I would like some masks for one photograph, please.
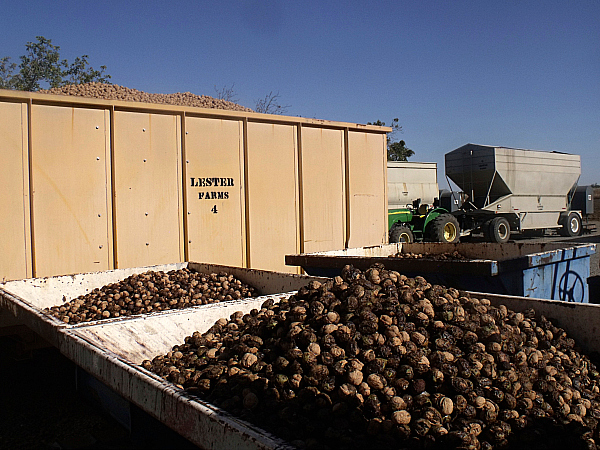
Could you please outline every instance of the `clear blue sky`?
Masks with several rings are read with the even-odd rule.
[[[234,86],[240,104],[251,107],[271,90],[279,93],[289,115],[361,123],[378,120],[388,123],[397,116],[404,131],[397,136],[416,152],[413,161],[437,162],[440,186],[445,188],[443,155],[467,142],[581,154],[582,166],[581,184],[600,183],[600,0],[441,1],[208,1],[4,1],[0,10],[0,56],[11,56],[16,63],[25,50],[25,44],[40,34],[61,47],[61,57],[71,60],[86,53],[93,68],[106,65],[114,83],[152,93],[187,92],[215,96],[215,87]]]

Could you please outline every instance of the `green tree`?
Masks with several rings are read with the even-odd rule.
[[[388,142],[388,161],[407,161],[409,157],[414,156],[414,150],[407,148],[404,139],[396,142]]]
[[[0,89],[15,89],[15,82],[16,80],[13,74],[17,67],[16,63],[10,63],[10,57],[4,57],[0,59]]]
[[[93,69],[87,61],[88,55],[83,55],[80,57],[76,57],[74,61],[64,73],[68,78],[67,80],[63,80],[63,84],[81,84],[93,82],[109,83],[110,75],[104,73],[107,67],[104,65],[100,66],[100,71]]]
[[[0,61],[0,88],[30,91],[37,91],[42,89],[42,83],[49,88],[59,87],[64,85],[85,83],[93,81],[107,83],[111,76],[104,73],[107,66],[101,66],[99,71],[92,68],[88,62],[88,54],[75,58],[74,62],[70,64],[66,59],[61,59],[59,53],[60,47],[52,44],[51,40],[41,36],[36,36],[37,42],[27,42],[26,47],[27,54],[20,56],[20,65],[10,62],[10,57],[3,57]],[[18,67],[18,72],[14,73]]]
[[[395,118],[390,125],[392,131],[387,134],[387,157],[388,161],[407,161],[409,157],[414,156],[414,150],[407,148],[404,140],[394,141],[394,135],[397,133],[402,131],[402,128],[399,124],[399,119]],[[378,120],[372,123],[370,122],[367,123],[368,125],[385,126],[385,122]]]

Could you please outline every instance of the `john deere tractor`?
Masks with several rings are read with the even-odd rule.
[[[403,242],[410,243],[418,241],[424,241],[448,243],[455,243],[459,241],[460,235],[460,228],[458,220],[445,209],[438,206],[425,204],[420,204],[420,200],[414,201],[412,207],[389,210],[388,215],[389,239],[389,243]]]

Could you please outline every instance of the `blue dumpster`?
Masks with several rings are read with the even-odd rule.
[[[397,243],[377,246],[285,256],[286,265],[301,266],[307,274],[318,276],[336,276],[347,263],[364,270],[376,263],[382,263],[388,270],[395,270],[409,277],[422,275],[431,283],[454,287],[458,289],[498,294],[585,303],[589,303],[589,290],[587,280],[590,275],[590,256],[596,252],[596,244],[546,243],[461,243],[455,244],[433,243]],[[402,258],[395,255],[409,253],[424,256],[420,258]],[[453,252],[457,252],[465,259],[452,259]],[[440,260],[441,255],[449,258]]]

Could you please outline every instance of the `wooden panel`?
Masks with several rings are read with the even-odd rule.
[[[117,111],[115,115],[114,183],[115,190],[116,240],[116,254],[118,267],[122,268],[179,262],[183,261],[183,231],[181,215],[182,207],[180,158],[181,136],[179,116]]]
[[[110,162],[109,129],[109,113],[105,110],[54,106],[32,105],[32,162],[34,243],[36,276],[49,276],[112,269],[112,227],[110,203],[109,166]]]
[[[386,162],[385,135],[349,131],[348,136],[348,167],[349,225],[348,248],[360,247],[385,243],[387,238],[387,222],[386,173]]]
[[[296,272],[300,269],[285,265],[285,255],[297,253],[299,248],[298,241],[298,208],[296,143],[297,139],[296,127],[289,125],[281,125],[262,123],[248,123],[247,177],[248,209],[249,267],[286,272]]]
[[[303,127],[301,132],[302,146],[301,162],[302,166],[303,226],[303,252],[313,252],[326,251],[344,248],[346,222],[345,218],[344,163],[344,138],[342,130]]]
[[[243,178],[243,125],[241,121],[186,117],[186,173],[188,245],[188,260],[245,267],[245,234]]]
[[[0,216],[2,225],[0,237],[0,281],[13,280],[32,276],[30,241],[29,196],[28,151],[27,103],[20,103],[0,102],[0,152],[2,159],[0,166],[0,180],[2,180],[2,200],[0,204]]]

